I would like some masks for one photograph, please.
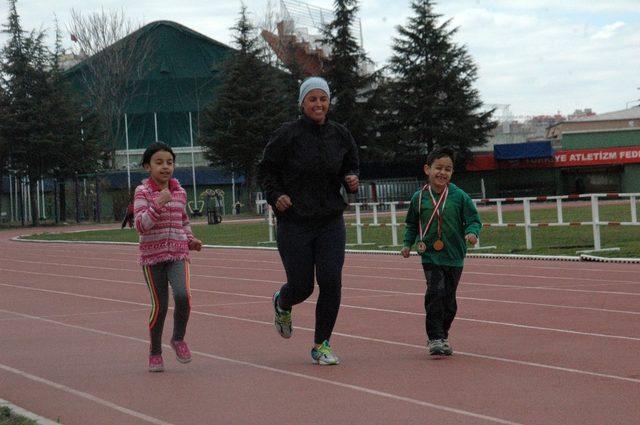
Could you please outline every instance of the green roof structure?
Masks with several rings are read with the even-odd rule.
[[[99,63],[100,55],[106,55],[110,49],[123,49],[136,60],[141,62],[137,74],[127,79],[127,96],[122,115],[114,125],[121,129],[118,133],[116,147],[124,151],[128,135],[128,146],[130,150],[142,149],[155,140],[161,140],[174,147],[189,147],[192,139],[196,145],[199,112],[214,99],[220,77],[219,73],[226,58],[236,50],[177,23],[169,21],[157,21],[146,25],[102,51],[71,68],[65,72],[66,77],[80,93],[86,92],[87,81],[91,81],[93,64]],[[127,133],[124,132],[125,113],[127,120]]]

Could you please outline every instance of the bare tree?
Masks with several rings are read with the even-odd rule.
[[[77,69],[79,80],[86,91],[87,99],[95,110],[105,135],[106,164],[113,167],[116,148],[124,136],[123,114],[128,103],[136,96],[141,95],[135,82],[142,78],[146,64],[146,60],[151,52],[151,39],[138,30],[143,26],[126,18],[123,10],[117,11],[103,10],[85,14],[72,8],[70,21],[67,28],[75,44],[72,50],[75,55],[85,60]]]

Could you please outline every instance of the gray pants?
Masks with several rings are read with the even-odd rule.
[[[168,287],[170,283],[173,292],[174,302],[174,317],[173,340],[182,341],[185,335],[191,307],[190,280],[189,263],[183,260],[172,262],[165,262],[143,267],[144,276],[151,295],[151,310],[149,318],[149,327],[151,343],[150,354],[154,355],[162,353],[162,336],[164,323],[169,304]]]

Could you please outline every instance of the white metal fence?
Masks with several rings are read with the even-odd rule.
[[[474,203],[479,206],[495,208],[497,216],[497,223],[483,223],[484,227],[524,228],[527,251],[533,249],[532,236],[532,229],[539,227],[574,226],[591,226],[593,237],[593,249],[582,252],[599,251],[616,248],[602,248],[601,237],[601,227],[606,226],[640,226],[637,215],[637,203],[640,193],[592,193],[594,194],[501,198],[473,199]],[[364,229],[372,227],[388,227],[391,246],[400,246],[398,233],[399,229],[405,223],[398,220],[398,209],[407,206],[409,202],[399,201],[391,202],[361,203],[350,203],[350,207],[354,212],[356,222],[349,224],[356,228],[356,245],[366,245]],[[629,212],[629,221],[600,221],[600,203],[606,200],[615,200],[628,201],[630,207]],[[591,221],[565,221],[563,211],[566,201],[575,201],[582,200],[589,201],[591,209]],[[533,222],[531,216],[532,203],[555,202],[556,220],[552,222]],[[522,210],[523,214],[522,222],[504,222],[504,210],[505,204],[516,205],[517,210]],[[274,242],[274,229],[276,221],[271,208],[267,208],[266,220],[269,227],[269,242]],[[388,210],[385,214],[390,216],[389,222],[382,223],[379,218],[380,209]],[[370,212],[371,222],[366,223],[362,221],[364,208]],[[496,247],[483,247],[478,243],[473,249],[484,249]],[[265,205],[262,200],[261,206]]]

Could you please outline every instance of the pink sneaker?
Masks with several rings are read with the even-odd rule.
[[[191,353],[186,343],[182,341],[171,340],[171,347],[175,350],[178,361],[182,363],[189,363],[192,359]]]
[[[150,355],[149,358],[149,372],[162,372],[164,371],[164,367],[162,355]]]

